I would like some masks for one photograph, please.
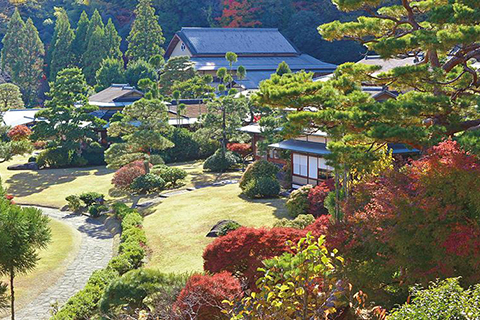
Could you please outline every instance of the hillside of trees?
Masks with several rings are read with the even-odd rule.
[[[360,59],[363,51],[361,46],[353,42],[332,42],[323,41],[316,28],[321,24],[335,20],[347,21],[352,19],[358,14],[341,12],[328,0],[307,0],[303,1],[291,0],[153,0],[152,3],[158,16],[158,20],[166,40],[162,46],[166,47],[176,31],[185,26],[214,27],[276,27],[302,51],[324,61],[338,64]],[[39,33],[40,38],[45,45],[47,50],[53,36],[56,18],[55,13],[58,7],[65,9],[71,24],[75,29],[83,11],[91,17],[96,9],[100,12],[105,25],[110,18],[122,39],[121,49],[124,53],[127,48],[126,40],[135,16],[134,10],[138,0],[38,0],[34,1],[20,0],[0,0],[0,40],[5,36],[8,22],[14,11],[15,7],[19,9],[21,16],[25,21],[30,17]]]

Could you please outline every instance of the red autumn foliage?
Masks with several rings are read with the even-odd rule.
[[[246,143],[228,143],[227,145],[227,149],[240,155],[243,157],[245,157],[252,152],[251,145]]]
[[[261,11],[262,4],[260,3],[263,1],[255,0],[223,0],[223,8],[222,15],[217,19],[223,27],[233,28],[244,27],[257,27],[261,25],[261,23],[258,19],[258,15]]]
[[[246,281],[246,285],[252,290],[256,289],[255,282],[261,274],[257,269],[263,266],[261,262],[265,259],[269,259],[290,251],[290,247],[287,243],[288,240],[295,242],[306,235],[307,231],[290,228],[252,228],[242,227],[238,229],[230,232],[225,236],[218,238],[208,246],[203,253],[204,265],[204,270],[211,273],[218,273],[223,271],[227,271],[233,274],[241,276]]]
[[[35,141],[33,144],[33,146],[36,150],[40,150],[45,148],[47,144],[47,142],[45,141]]]
[[[116,188],[123,189],[128,188],[136,178],[146,174],[144,162],[140,160],[138,160],[124,166],[115,172],[112,182]]]
[[[18,125],[9,130],[7,134],[10,139],[14,141],[18,141],[28,139],[32,132],[27,126],[23,125]]]
[[[228,272],[223,272],[211,276],[198,274],[191,276],[187,282],[185,287],[179,295],[173,307],[176,313],[183,319],[219,319],[223,315],[221,311],[222,310],[223,300],[228,300],[232,301],[241,298],[242,294],[242,290],[239,281]]]
[[[415,283],[427,284],[437,278],[442,278],[462,276],[462,280],[467,285],[480,282],[480,220],[480,162],[478,158],[461,150],[456,142],[446,140],[430,150],[420,159],[411,163],[399,171],[390,171],[381,176],[357,186],[353,195],[343,206],[346,218],[344,222],[329,227],[327,239],[330,245],[337,245],[341,255],[345,258],[351,281],[363,288],[380,288],[386,285],[401,285],[404,289]]]
[[[327,210],[324,206],[324,201],[328,194],[335,189],[334,183],[333,179],[329,179],[314,187],[310,190],[307,198],[309,204],[308,213],[313,215],[317,217],[328,214]]]

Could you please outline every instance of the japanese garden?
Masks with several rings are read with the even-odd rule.
[[[313,320],[480,319],[480,1],[466,0],[123,0],[104,1],[0,0],[0,319],[37,320],[133,319],[144,320],[212,320],[295,319]]]

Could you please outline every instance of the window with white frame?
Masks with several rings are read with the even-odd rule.
[[[309,172],[308,176],[312,179],[317,179],[318,177],[318,158],[309,156],[309,167],[308,165]]]
[[[293,174],[307,177],[307,172],[308,164],[307,166],[308,157],[303,155],[297,154],[293,154]]]

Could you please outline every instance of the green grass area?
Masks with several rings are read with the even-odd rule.
[[[17,310],[31,301],[44,290],[55,283],[58,278],[62,276],[67,267],[77,254],[80,243],[81,236],[78,231],[61,222],[51,219],[49,225],[52,231],[52,240],[48,247],[39,253],[40,258],[35,269],[31,272],[25,275],[18,275],[15,280],[16,302]],[[5,277],[3,280],[8,281]]]
[[[104,166],[85,168],[47,169],[36,171],[15,171],[7,170],[8,165],[26,163],[29,158],[25,156],[16,156],[11,161],[0,164],[0,175],[3,183],[8,193],[15,196],[15,201],[22,204],[26,204],[50,206],[60,208],[66,205],[65,197],[72,194],[78,194],[91,191],[105,194],[107,199],[116,200],[123,200],[129,202],[132,196],[114,189],[111,181],[113,177],[114,171],[108,169]],[[226,173],[221,175],[212,173],[203,172],[201,161],[197,161],[171,165],[183,169],[187,171],[188,175],[181,188],[203,185],[226,179],[239,179],[241,176],[241,172],[236,172]]]
[[[234,220],[245,226],[272,226],[274,222],[287,216],[284,199],[250,200],[241,196],[238,184],[219,187],[208,187],[168,198],[154,208],[154,213],[145,218],[144,227],[147,235],[148,245],[152,252],[147,267],[157,268],[165,272],[180,272],[203,271],[203,266],[202,254],[204,249],[213,239],[205,236],[218,221],[226,219]]]

